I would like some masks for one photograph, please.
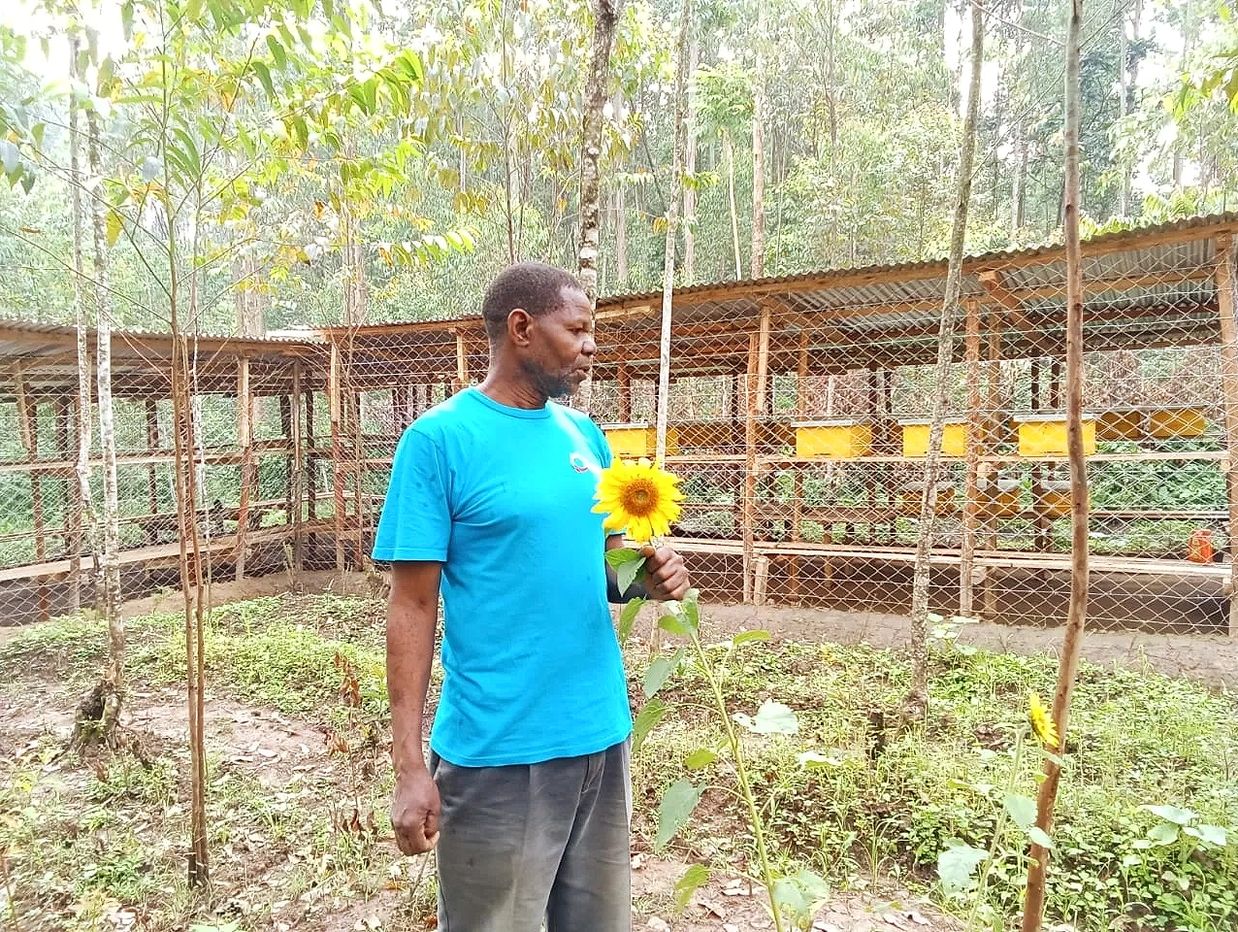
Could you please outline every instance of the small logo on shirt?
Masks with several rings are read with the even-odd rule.
[[[569,463],[575,472],[582,473],[588,472],[590,467],[584,457],[578,452],[572,452],[569,457]]]

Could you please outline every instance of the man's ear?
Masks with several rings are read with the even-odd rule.
[[[507,327],[509,338],[514,345],[526,348],[530,343],[530,331],[533,320],[532,316],[522,308],[514,308],[509,314],[507,320]]]

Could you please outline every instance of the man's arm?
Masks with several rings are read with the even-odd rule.
[[[639,597],[665,601],[682,599],[690,587],[689,577],[682,556],[668,547],[654,548],[646,544],[641,551],[646,560],[642,577],[636,581],[623,593],[619,593],[616,570],[607,563],[606,568],[608,601],[612,603],[623,603]],[[606,540],[605,550],[609,551],[623,546],[623,535],[609,535]]]
[[[426,764],[422,740],[423,716],[435,645],[441,563],[427,561],[393,563],[387,627],[387,681],[392,718],[393,758],[396,780],[392,809],[392,822],[399,849],[406,854],[422,853],[434,847],[438,839],[439,795]]]

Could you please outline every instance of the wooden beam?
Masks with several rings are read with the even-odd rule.
[[[1221,350],[1222,371],[1220,380],[1225,412],[1225,441],[1227,456],[1225,463],[1229,516],[1228,532],[1230,553],[1229,608],[1229,635],[1238,638],[1238,319],[1235,306],[1236,277],[1235,272],[1234,240],[1230,235],[1216,237],[1215,269],[1220,325],[1222,337]]]
[[[464,332],[456,329],[455,333],[456,349],[456,379],[454,391],[458,392],[464,389],[469,383],[468,351]]]
[[[763,416],[767,413],[769,362],[772,306],[767,303],[762,307],[759,321],[758,340],[758,352],[756,378],[755,407],[758,415]]]
[[[625,362],[620,360],[617,371],[618,395],[619,410],[618,414],[621,423],[630,423],[632,419],[632,406],[631,377],[629,368]]]

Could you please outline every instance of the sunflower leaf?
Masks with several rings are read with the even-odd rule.
[[[662,687],[678,666],[684,652],[680,650],[670,657],[659,657],[651,663],[644,679],[643,687],[646,698],[652,698]]]
[[[624,548],[617,548],[606,552],[606,562],[615,570],[617,587],[620,594],[626,593],[638,576],[646,561],[645,557],[638,552]]]
[[[633,725],[632,747],[631,754],[637,754],[649,732],[655,727],[668,712],[668,708],[661,700],[654,698],[647,702],[636,716]]]
[[[638,597],[626,602],[620,614],[618,628],[618,637],[620,644],[624,645],[631,634],[636,619],[641,608],[647,601],[643,598]]]

